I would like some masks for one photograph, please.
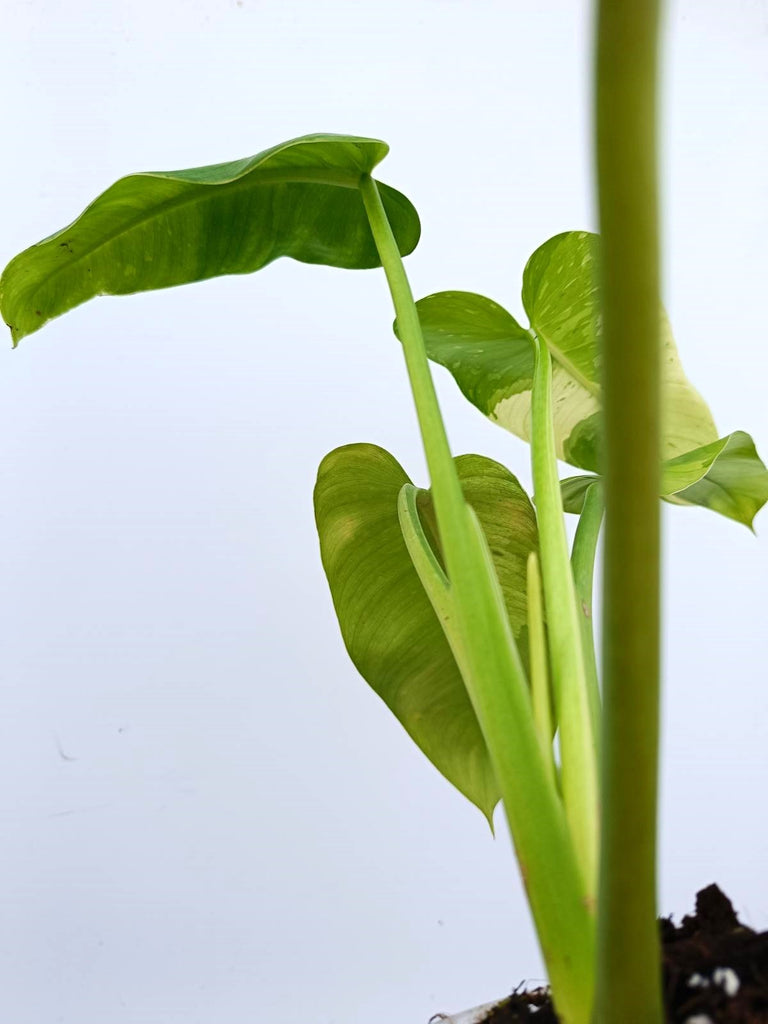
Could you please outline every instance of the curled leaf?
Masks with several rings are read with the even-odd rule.
[[[752,438],[744,432],[737,431],[711,444],[694,450],[667,462],[663,467],[663,491],[670,501],[680,504],[703,506],[751,527],[756,514],[768,500],[768,471],[758,455]]]

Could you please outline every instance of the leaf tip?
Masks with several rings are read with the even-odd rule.
[[[11,324],[6,322],[6,325],[10,332],[11,336],[12,348],[17,349],[19,342],[24,335],[22,331]]]
[[[496,839],[496,831],[494,821],[494,811],[499,801],[495,801],[491,806],[484,807],[479,804],[477,805],[481,811],[490,829],[491,835],[493,839]]]

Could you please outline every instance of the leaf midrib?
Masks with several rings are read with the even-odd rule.
[[[545,333],[541,331],[531,322],[529,333],[543,340],[555,361],[589,393],[597,399],[601,401],[601,389],[598,385],[588,380],[572,363],[565,355],[562,350],[551,341]]]

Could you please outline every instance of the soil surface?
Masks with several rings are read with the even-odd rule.
[[[711,885],[697,893],[695,915],[684,917],[680,926],[675,926],[671,918],[659,920],[663,951],[663,989],[668,1024],[768,1024],[768,931],[758,933],[740,923],[729,900],[716,885]],[[530,992],[517,991],[484,1019],[483,1024],[519,1024],[524,1021],[539,1024],[558,1024],[558,1018],[552,1007],[548,990],[538,989]]]

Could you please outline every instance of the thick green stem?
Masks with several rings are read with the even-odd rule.
[[[448,594],[425,550],[415,505],[407,489],[401,497],[400,511],[406,542],[452,647],[485,738],[503,798],[506,813],[557,1006],[564,1024],[587,1024],[593,999],[594,923],[586,905],[585,890],[560,799],[545,764],[533,720],[530,694],[484,535],[473,510],[466,505],[450,452],[432,381],[418,315],[396,243],[373,178],[363,176],[360,186],[371,228],[393,300],[430,473],[437,522],[449,583]]]
[[[531,436],[532,466],[540,545],[540,554],[555,705],[560,738],[562,791],[566,814],[591,907],[596,903],[598,836],[598,784],[596,754],[578,607],[568,548],[557,468],[552,410],[551,359],[546,345],[534,337],[536,360],[532,396],[532,423]]]
[[[404,354],[429,471],[437,515],[443,519],[443,528],[450,522],[449,532],[461,531],[466,508],[457,474],[451,456],[449,445],[425,351],[420,322],[411,290],[397,245],[375,182],[370,176],[366,175],[361,181],[360,186],[365,206],[390,290],[403,341]]]
[[[597,482],[587,489],[574,540],[571,559],[580,617],[590,711],[595,741],[599,751],[601,720],[601,701],[594,642],[593,619],[593,582],[595,557],[604,508],[602,485]]]
[[[527,563],[527,614],[531,689],[534,720],[547,767],[555,784],[557,779],[553,750],[554,727],[551,702],[543,599],[539,561],[535,551],[530,551]]]
[[[596,85],[597,182],[602,243],[603,375],[606,447],[605,456],[606,519],[604,557],[603,640],[604,730],[602,744],[602,824],[599,905],[596,1021],[600,1024],[655,1023],[663,1021],[658,930],[656,923],[656,841],[659,692],[660,460],[660,320],[656,148],[656,107],[659,0],[600,0],[597,28]]]

